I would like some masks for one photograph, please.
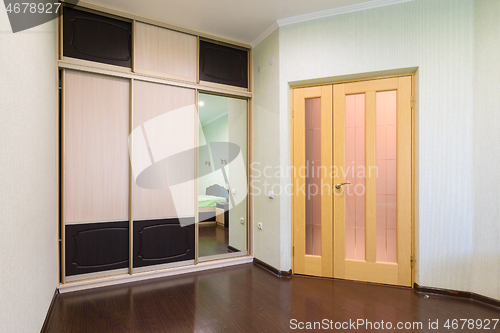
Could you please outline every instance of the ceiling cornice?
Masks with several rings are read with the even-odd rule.
[[[367,2],[335,8],[330,9],[296,16],[288,18],[277,20],[278,26],[283,26],[296,23],[327,17],[348,13],[381,7],[391,5],[407,2],[413,1],[415,0],[373,0]]]
[[[278,24],[276,20],[272,25],[267,28],[264,32],[251,43],[252,48],[253,48],[257,45],[273,32],[274,30],[278,28]]]
[[[276,28],[292,24],[316,19],[328,17],[354,12],[402,3],[409,2],[415,0],[372,0],[363,3],[351,5],[305,14],[282,19],[276,21],[251,43],[252,48],[256,46],[275,30]]]

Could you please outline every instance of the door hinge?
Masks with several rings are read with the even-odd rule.
[[[414,266],[414,258],[412,254],[411,256],[411,268],[415,267]]]
[[[292,257],[294,257],[294,246],[292,246]]]
[[[292,118],[294,118],[294,107],[292,107]]]
[[[414,96],[411,96],[410,105],[410,106],[413,110],[414,106]]]

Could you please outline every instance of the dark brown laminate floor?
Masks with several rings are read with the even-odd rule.
[[[221,226],[211,225],[213,226],[199,226],[199,247],[198,252],[200,257],[207,256],[211,255],[224,254],[228,253],[229,237],[229,229]]]
[[[424,329],[418,332],[468,332],[472,330],[448,330],[443,328],[446,319],[487,319],[500,318],[500,309],[466,300],[434,296],[427,300],[410,289],[374,285],[345,281],[296,276],[290,279],[278,278],[253,263],[231,267],[123,285],[59,295],[55,303],[53,315],[50,319],[47,332],[280,332],[299,331],[290,329],[290,320],[295,318],[299,321],[319,321],[327,319],[337,322],[364,319],[374,322],[422,322]],[[429,320],[439,320],[440,329],[431,331],[427,328]],[[500,322],[494,330],[477,330],[483,332],[500,332]],[[362,328],[351,332],[368,332],[373,330]],[[388,331],[378,329],[373,332]],[[419,330],[400,330],[406,332]]]

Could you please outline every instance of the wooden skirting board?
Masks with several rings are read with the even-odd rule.
[[[486,296],[471,292],[446,289],[430,287],[420,286],[416,283],[414,283],[414,289],[416,293],[434,294],[441,295],[458,298],[469,299],[476,302],[480,302],[489,305],[500,308],[500,301]]]
[[[291,278],[292,276],[292,272],[291,268],[289,271],[282,271],[256,258],[254,258],[253,261],[254,264],[259,266],[269,271],[278,277],[282,278],[280,277]]]

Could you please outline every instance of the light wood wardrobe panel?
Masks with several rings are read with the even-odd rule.
[[[134,81],[133,124],[134,130],[132,135],[133,145],[132,160],[134,179],[139,179],[141,173],[148,174],[148,169],[155,165],[161,170],[148,178],[147,184],[164,188],[146,188],[134,181],[133,190],[133,219],[150,219],[157,218],[190,217],[194,216],[195,193],[194,188],[195,166],[195,144],[194,140],[195,120],[195,90],[177,87],[141,81]],[[172,181],[169,170],[164,163],[173,156],[183,154],[181,160],[175,162],[175,166],[181,166],[182,179],[187,180],[175,185],[167,182]],[[138,165],[142,168],[137,170],[134,165]]]
[[[138,72],[144,71],[183,77],[191,79],[192,81],[196,80],[197,62],[197,37],[163,28],[139,22],[135,23],[135,65]]]
[[[129,80],[68,70],[66,70],[64,84],[64,96],[65,100],[64,121],[65,130],[64,147],[64,219],[66,224],[71,223],[128,220],[128,197],[129,171],[128,148],[129,120]]]

